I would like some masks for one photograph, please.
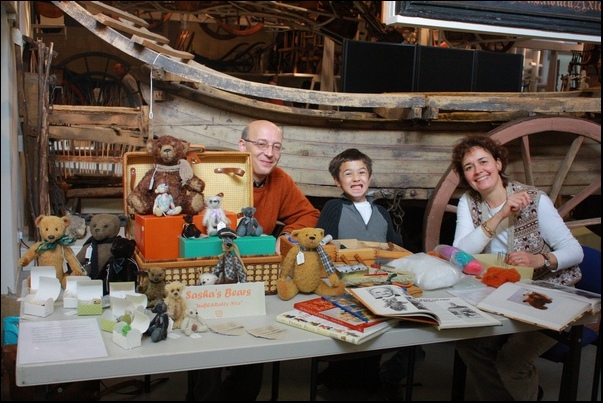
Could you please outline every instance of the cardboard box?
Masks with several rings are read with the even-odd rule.
[[[23,302],[23,314],[41,317],[45,317],[48,316],[54,312],[54,306],[55,302],[60,295],[61,287],[59,280],[55,277],[47,277],[43,276],[38,278],[37,283],[38,289],[33,293],[27,294]],[[57,273],[53,269],[53,274]]]
[[[76,308],[78,307],[77,288],[78,282],[86,280],[91,280],[90,276],[68,276],[66,279],[66,287],[63,294],[63,307],[67,309]]]
[[[183,258],[216,257],[222,253],[222,240],[216,236],[210,236],[212,237],[198,238],[179,238],[179,257]]]
[[[148,328],[151,320],[147,314],[136,310],[131,311],[132,321],[129,325],[125,322],[119,322],[115,324],[112,333],[112,339],[114,343],[125,349],[130,349],[141,346],[142,335],[145,333]]]
[[[184,221],[182,213],[181,215],[158,217],[154,215],[135,215],[135,239],[137,248],[147,260],[154,260],[177,259],[179,256],[179,237],[181,237]],[[196,214],[193,218],[194,224],[201,229],[202,225],[202,216]]]
[[[135,240],[138,248],[147,260],[156,260],[175,259],[179,257],[197,257],[191,255],[185,256],[181,256],[181,248],[179,239],[181,238],[184,223],[184,215],[179,215],[158,217],[154,215],[135,215]],[[193,222],[206,236],[207,232],[206,227],[202,225],[203,217],[202,213],[193,216]],[[236,229],[237,215],[231,212],[226,212],[227,217],[233,222]],[[221,251],[220,245],[220,252],[214,255],[198,255],[201,256],[217,256]],[[189,238],[201,240],[205,238]]]
[[[102,315],[103,305],[103,287],[102,280],[85,280],[78,283],[78,301],[77,312],[79,316],[98,315]]]
[[[179,238],[180,246],[180,258],[216,257],[223,253],[222,246],[222,240],[216,236],[204,238]],[[241,256],[262,256],[275,254],[276,238],[270,235],[263,234],[257,237],[252,236],[238,237],[234,241],[238,248]]]

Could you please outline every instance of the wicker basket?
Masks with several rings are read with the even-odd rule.
[[[199,278],[202,273],[210,273],[218,263],[219,259],[192,259],[156,260],[146,261],[138,249],[135,252],[135,258],[138,265],[141,270],[147,270],[151,267],[156,266],[164,268],[166,272],[166,281],[180,281],[189,286],[198,285]],[[278,278],[282,256],[277,254],[268,256],[242,257],[246,268],[248,281],[252,282],[261,281],[265,282],[265,295],[271,295],[276,294],[276,282]]]

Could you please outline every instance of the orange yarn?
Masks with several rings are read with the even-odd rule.
[[[506,282],[515,282],[519,281],[521,277],[518,271],[514,268],[510,268],[490,267],[483,276],[481,281],[485,284],[493,287],[497,288]]]

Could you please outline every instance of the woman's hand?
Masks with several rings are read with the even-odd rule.
[[[509,196],[507,200],[503,206],[501,210],[502,215],[506,218],[512,214],[516,214],[524,208],[530,204],[530,198],[527,192],[523,191],[523,192],[516,193]]]
[[[543,257],[540,255],[535,255],[522,251],[509,253],[507,259],[507,264],[515,266],[530,267],[537,268],[543,266]]]

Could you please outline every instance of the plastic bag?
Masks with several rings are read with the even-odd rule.
[[[446,260],[455,265],[466,274],[477,275],[481,274],[486,268],[470,254],[456,247],[442,244],[435,247],[434,250],[438,257]]]
[[[429,255],[425,253],[417,253],[412,255],[390,261],[387,265],[382,266],[382,269],[392,273],[405,272],[410,272],[415,274],[416,278],[416,285],[425,290],[430,290],[452,286],[462,279],[464,275],[460,269],[451,263],[437,257]]]

